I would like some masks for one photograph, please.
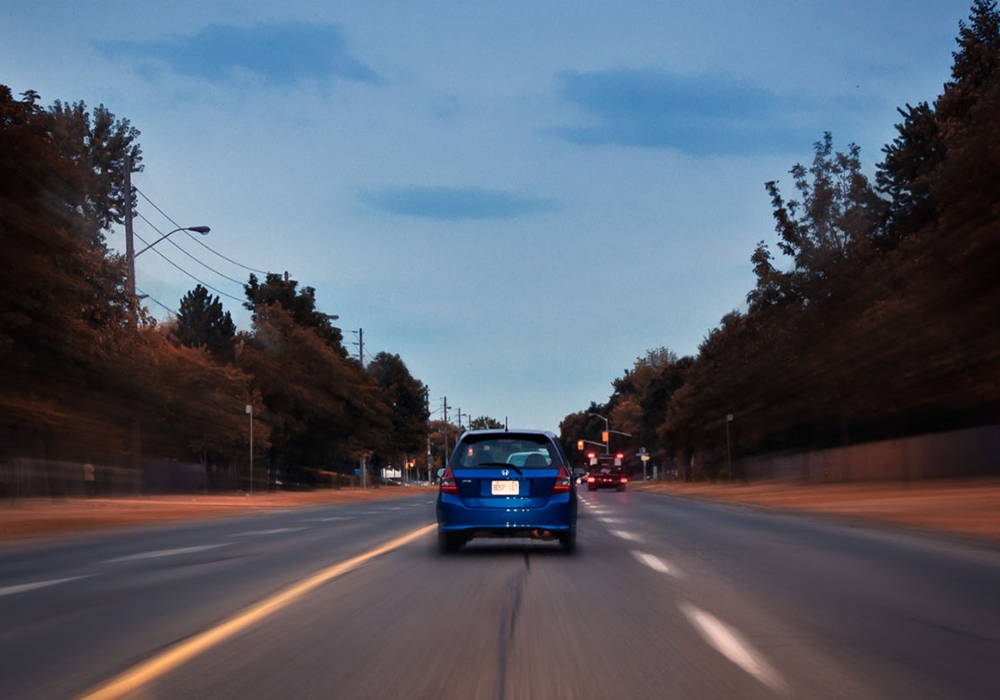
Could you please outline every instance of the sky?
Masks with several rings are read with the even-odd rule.
[[[43,103],[84,101],[91,109],[101,104],[139,129],[144,171],[132,177],[141,194],[134,232],[147,243],[180,226],[211,226],[209,235],[175,233],[136,258],[137,284],[153,317],[165,321],[199,282],[220,298],[241,330],[250,330],[242,288],[250,273],[282,273],[315,290],[319,310],[338,315],[348,351],[356,355],[361,330],[366,361],[381,351],[397,354],[430,391],[432,417],[439,420],[446,397],[451,421],[486,415],[515,426],[557,431],[564,416],[607,401],[617,379],[649,350],[662,347],[690,356],[729,311],[742,310],[755,281],[749,257],[759,241],[777,241],[764,183],[774,179],[791,198],[791,166],[811,161],[814,143],[830,130],[837,151],[856,143],[871,176],[900,119],[897,108],[935,99],[948,79],[960,20],[967,20],[972,0],[472,0],[340,0],[171,0],[0,0],[0,81],[16,95],[34,89]],[[107,237],[111,249],[124,251],[124,234],[118,229]]]

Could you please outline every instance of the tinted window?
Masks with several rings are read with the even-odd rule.
[[[479,466],[502,466],[511,465],[522,469],[545,468],[562,463],[558,450],[551,440],[543,435],[522,435],[510,433],[498,435],[491,434],[466,436],[460,442],[451,461],[453,468],[473,468]]]

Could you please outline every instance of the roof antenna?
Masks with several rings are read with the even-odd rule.
[[[509,432],[508,423],[508,419],[506,415],[504,425],[505,432]]]

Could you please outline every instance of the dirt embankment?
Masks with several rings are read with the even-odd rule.
[[[657,491],[673,495],[750,504],[765,507],[826,513],[962,535],[1000,543],[1000,479],[898,483],[801,485],[786,483],[749,484],[661,482],[629,485],[632,490]],[[299,493],[287,492],[269,493],[62,499],[27,499],[0,502],[0,541],[124,525],[223,516],[277,508],[305,507],[327,503],[389,499],[421,493],[436,495],[436,487],[395,487],[375,489],[331,489]]]
[[[1000,543],[1000,479],[986,478],[969,480],[923,481],[904,483],[799,484],[783,482],[774,482],[754,484],[661,482],[646,484],[636,484],[636,488],[692,497],[743,503],[767,507],[825,513],[975,537]]]
[[[418,493],[436,494],[436,489],[428,487],[408,487],[396,486],[373,489],[328,489],[306,492],[242,493],[197,495],[127,496],[106,498],[26,499],[0,501],[0,541],[118,526],[210,517],[220,517],[272,509],[303,507],[331,503],[381,500],[414,495]]]

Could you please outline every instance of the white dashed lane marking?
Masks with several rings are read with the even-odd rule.
[[[675,578],[683,578],[682,574],[676,567],[669,564],[654,555],[638,551],[633,551],[633,555],[642,563],[657,572],[669,575]]]
[[[630,541],[642,541],[642,537],[636,534],[626,531],[613,529],[609,531],[617,537]]]
[[[102,562],[106,564],[164,557],[194,553],[228,545],[230,543],[219,543],[217,544],[212,544],[171,549],[150,551],[109,559]]]
[[[249,536],[269,535],[292,532],[294,532],[306,529],[301,527],[296,527],[294,528],[280,528],[268,530],[263,530],[249,531],[242,533],[238,533],[232,536],[240,537]]]
[[[784,691],[786,687],[784,682],[778,674],[756,650],[733,628],[728,626],[710,614],[685,601],[679,607],[681,612],[685,615],[707,643],[745,671],[775,691]]]
[[[90,575],[72,577],[42,581],[4,587],[0,589],[0,597],[10,595],[26,592],[33,590],[61,584],[89,577]]]

